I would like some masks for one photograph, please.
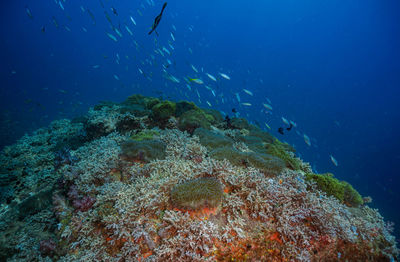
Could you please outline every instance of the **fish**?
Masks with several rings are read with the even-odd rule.
[[[164,47],[161,49],[169,55],[171,55],[170,51],[166,48]]]
[[[239,94],[240,93],[235,93],[237,101],[240,103],[241,101]]]
[[[206,101],[207,104],[211,107],[212,107],[211,103],[208,101]]]
[[[116,75],[115,74],[113,75],[116,80],[120,80],[120,78]]]
[[[338,163],[336,159],[331,155],[330,154],[330,158],[332,162],[335,166],[338,166]]]
[[[172,27],[174,30],[175,32],[177,30],[175,26],[176,25],[172,25]]]
[[[217,81],[215,77],[212,75],[208,73],[205,74],[212,80],[215,81]]]
[[[59,92],[65,94],[67,93],[67,91],[62,89],[58,89]]]
[[[197,78],[188,78],[188,80],[197,84],[203,84],[204,83],[201,79]]]
[[[211,89],[211,91],[214,97],[217,95],[215,94],[214,90]]]
[[[53,22],[57,29],[59,26],[59,25],[55,17],[53,16],[52,18]]]
[[[87,29],[84,27],[82,27],[82,30],[85,32],[87,32]]]
[[[142,74],[144,74],[144,73],[139,67],[138,71]]]
[[[289,122],[286,118],[282,117],[281,118],[284,124],[289,125]]]
[[[130,35],[133,35],[132,31],[131,31],[127,25],[125,25],[126,30],[127,30]]]
[[[32,19],[33,19],[33,16],[29,8],[27,7],[25,7],[26,12],[29,18]]]
[[[152,28],[148,34],[149,35],[154,31],[156,32],[157,36],[158,36],[158,35],[157,31],[155,31],[159,24],[161,20],[165,7],[166,9],[167,3],[168,2],[165,2],[162,7],[162,9],[159,15],[155,18],[153,23]]]
[[[60,2],[59,0],[59,5],[62,10],[65,10],[63,5],[62,4],[61,0]]]
[[[93,24],[96,24],[95,16],[93,14],[89,9],[86,9],[87,12],[91,18],[93,22]]]
[[[93,65],[92,68],[96,69],[100,67],[99,65]]]
[[[108,11],[104,11],[105,16],[107,20],[110,24],[113,28],[114,27],[112,22],[111,18],[107,12]]]
[[[240,104],[243,104],[241,105],[247,106],[251,106],[253,104],[246,102]]]
[[[264,103],[263,102],[263,106],[268,110],[273,110],[272,106],[268,104]]]
[[[175,41],[175,38],[173,33],[171,31],[170,35],[173,41]]]
[[[278,132],[283,135],[284,135],[284,131],[283,127],[279,127],[278,130]]]
[[[188,84],[186,84],[186,86],[191,92],[191,86]]]
[[[232,79],[227,75],[223,73],[219,73],[220,76],[228,80]]]
[[[191,65],[191,67],[193,70],[193,72],[194,70],[197,74],[198,72],[197,68],[193,65]]]
[[[113,7],[111,7],[112,12],[117,16],[118,16],[118,14],[117,10]]]
[[[85,10],[83,6],[80,6],[81,11],[84,12],[85,12]]]
[[[174,76],[169,74],[166,76],[167,79],[171,81],[176,83],[180,83],[180,80]]]
[[[45,33],[45,26],[42,26],[41,29],[42,32]]]
[[[109,33],[107,33],[107,35],[108,37],[116,42],[119,40],[113,35]]]
[[[266,123],[265,122],[266,127],[270,130],[271,130],[271,127]]]
[[[130,19],[135,26],[136,26],[136,22],[132,16],[130,16]]]
[[[114,30],[118,35],[119,36],[122,38],[123,36],[121,32],[116,28]]]
[[[68,26],[64,25],[64,27],[67,31],[71,32],[71,30]]]
[[[244,89],[243,90],[244,92],[249,95],[253,96],[253,94],[250,90]]]
[[[303,136],[305,143],[309,146],[311,146],[311,142],[309,137],[305,134],[303,134]]]

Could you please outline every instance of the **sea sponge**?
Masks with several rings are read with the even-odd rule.
[[[186,181],[186,182],[176,185],[171,191],[171,201],[174,207],[185,210],[192,211],[196,211],[200,209],[205,208],[214,209],[219,207],[222,201],[223,193],[223,189],[221,183],[215,178],[205,177]]]

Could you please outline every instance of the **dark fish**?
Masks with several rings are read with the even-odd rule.
[[[118,16],[118,14],[117,10],[113,7],[111,7],[112,12],[117,16]]]
[[[279,127],[278,130],[279,133],[283,135],[284,135],[284,129],[281,127]]]
[[[42,26],[41,29],[42,32],[45,33],[45,26]]]
[[[235,113],[237,113],[237,110],[234,108],[232,108],[232,112]]]
[[[86,9],[87,12],[90,16],[93,22],[93,24],[96,24],[95,18],[92,12],[88,9]]]
[[[27,14],[30,19],[33,19],[33,16],[29,8],[27,6],[25,7],[26,11]]]
[[[292,129],[293,125],[294,124],[290,123],[290,126],[285,129],[289,131]]]
[[[108,11],[104,11],[106,18],[111,25],[113,27],[114,27],[111,19],[107,12]]]
[[[55,17],[53,16],[52,18],[53,22],[57,29],[59,26],[59,25]]]
[[[151,30],[148,34],[149,35],[154,31],[156,32],[157,36],[158,36],[158,35],[157,31],[155,31],[158,26],[162,17],[163,13],[164,10],[167,5],[167,3],[166,1],[163,5],[162,9],[160,13],[155,19]]]

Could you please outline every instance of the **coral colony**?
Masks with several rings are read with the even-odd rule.
[[[398,254],[395,239],[391,234],[393,225],[384,221],[378,211],[367,206],[370,198],[364,198],[348,183],[337,179],[331,174],[315,174],[307,163],[296,157],[293,148],[241,118],[233,118],[226,121],[218,111],[200,108],[189,102],[173,102],[134,94],[122,103],[104,102],[94,107],[84,116],[71,120],[63,119],[22,138],[14,145],[5,148],[1,154],[1,196],[0,225],[2,233],[0,255],[1,260],[18,261],[287,261],[396,261]]]

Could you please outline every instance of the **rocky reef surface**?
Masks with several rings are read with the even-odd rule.
[[[241,118],[225,118],[216,110],[202,109],[186,101],[174,102],[134,94],[122,103],[103,102],[91,109],[86,115],[72,120],[62,119],[21,138],[16,144],[4,148],[0,155],[0,230],[0,260],[7,261],[395,261],[399,258],[395,239],[391,234],[393,225],[384,221],[378,211],[367,206],[368,198],[364,198],[348,183],[337,179],[331,174],[315,174],[307,163],[296,157],[294,149]]]

